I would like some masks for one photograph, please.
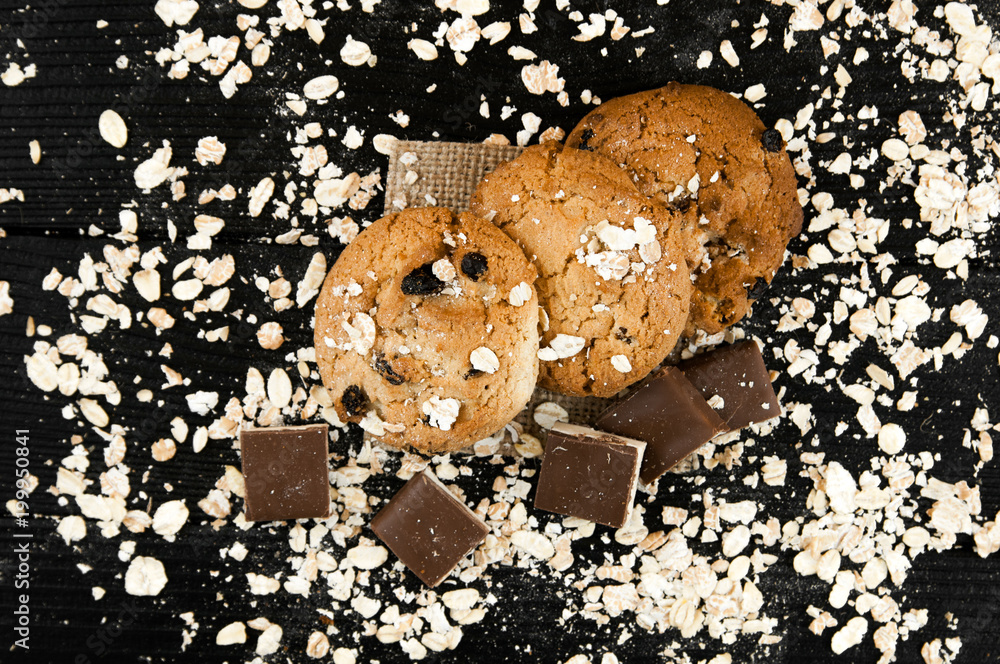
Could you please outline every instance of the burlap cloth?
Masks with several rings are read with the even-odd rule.
[[[385,214],[411,207],[442,206],[457,211],[466,211],[473,192],[480,179],[502,162],[513,159],[524,150],[518,146],[441,142],[397,141],[390,152],[385,195]],[[538,404],[554,401],[568,412],[567,422],[588,425],[612,402],[606,399],[565,396],[536,387],[531,399],[525,408],[515,419],[526,432],[539,437],[544,443],[544,430],[537,424],[532,416]]]

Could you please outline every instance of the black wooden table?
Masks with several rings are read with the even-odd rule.
[[[768,126],[820,99],[842,63],[853,78],[838,109],[826,102],[813,116],[837,136],[826,144],[808,139],[814,182],[800,181],[812,193],[829,192],[840,207],[892,221],[881,250],[896,258],[895,275],[916,273],[931,286],[927,300],[945,313],[919,330],[920,346],[939,347],[958,329],[947,320],[951,306],[972,298],[991,316],[985,333],[961,359],[918,369],[918,405],[908,413],[877,405],[881,417],[905,426],[909,454],[925,450],[942,455],[931,475],[949,483],[964,480],[982,489],[981,521],[994,519],[1000,506],[1000,477],[994,462],[974,476],[975,453],[961,444],[977,407],[999,414],[997,350],[986,346],[1000,319],[997,231],[979,237],[967,280],[948,279],[913,248],[927,226],[902,222],[919,216],[912,183],[881,187],[889,162],[882,157],[867,169],[860,189],[820,165],[844,151],[862,157],[896,134],[898,116],[917,110],[928,128],[927,146],[970,150],[970,125],[996,126],[993,112],[975,113],[961,130],[943,119],[959,87],[955,81],[909,83],[901,73],[902,35],[881,18],[849,28],[842,17],[813,32],[799,32],[790,52],[782,45],[792,7],[759,2],[572,3],[585,16],[615,8],[634,32],[652,25],[651,35],[576,42],[577,24],[546,0],[534,11],[537,32],[521,35],[518,3],[498,3],[477,22],[511,21],[511,34],[494,46],[480,40],[460,67],[446,42],[431,63],[415,58],[406,43],[459,16],[430,6],[385,0],[371,12],[316,8],[328,20],[319,46],[302,29],[276,37],[269,61],[227,101],[214,78],[195,67],[185,80],[169,79],[153,57],[177,38],[153,12],[153,2],[111,3],[53,0],[24,7],[6,0],[0,10],[4,63],[35,64],[38,74],[15,87],[0,86],[0,188],[22,189],[24,199],[0,203],[0,279],[9,282],[14,312],[1,317],[0,495],[13,499],[19,430],[27,431],[30,468],[41,484],[30,496],[27,528],[3,513],[2,662],[252,661],[255,631],[244,646],[215,646],[215,635],[222,626],[263,616],[283,626],[282,650],[264,660],[303,663],[308,633],[326,629],[317,610],[332,607],[320,580],[309,595],[248,595],[244,574],[289,572],[287,529],[256,527],[242,533],[229,523],[216,531],[196,505],[238,455],[229,440],[213,440],[198,454],[187,440],[168,463],[153,462],[150,446],[170,433],[170,419],[181,414],[193,428],[210,424],[231,395],[242,396],[247,367],[296,369],[285,353],[312,343],[311,307],[275,313],[253,282],[258,275],[298,282],[315,250],[333,260],[342,247],[320,221],[300,216],[300,227],[320,238],[316,248],[273,241],[292,227],[287,220],[247,215],[247,191],[264,177],[285,170],[298,182],[286,133],[312,119],[339,134],[325,139],[331,162],[363,175],[387,165],[371,141],[380,132],[415,140],[481,141],[494,132],[513,139],[528,111],[568,131],[591,108],[580,101],[584,90],[605,99],[679,80],[739,92],[763,82],[767,93],[756,109]],[[24,358],[43,337],[25,335],[30,320],[53,331],[48,341],[80,330],[86,294],[73,309],[64,296],[41,287],[52,267],[72,276],[87,253],[98,262],[120,228],[118,212],[127,206],[138,214],[137,244],[143,252],[160,245],[168,261],[161,274],[195,253],[184,246],[195,215],[205,212],[227,220],[206,257],[233,254],[237,266],[228,307],[187,320],[164,282],[163,305],[178,321],[164,334],[136,321],[124,331],[114,322],[87,338],[122,393],[121,404],[104,408],[125,431],[133,510],[185,497],[192,515],[173,543],[149,531],[106,539],[90,518],[85,539],[68,546],[55,531],[59,519],[80,510],[48,492],[75,435],[89,452],[89,492],[98,493],[104,443],[78,413],[65,420],[61,410],[78,398],[40,391],[27,377]],[[553,575],[495,564],[474,586],[498,599],[482,622],[468,626],[457,650],[429,654],[428,661],[557,661],[612,652],[622,661],[674,661],[661,654],[667,646],[697,662],[731,651],[733,661],[878,661],[871,636],[839,658],[830,651],[830,638],[855,612],[832,611],[841,624],[818,637],[808,632],[807,606],[827,608],[828,584],[792,571],[793,551],[775,548],[779,563],[758,578],[766,614],[777,619],[781,643],[763,648],[752,635],[729,647],[703,633],[687,641],[674,631],[647,633],[626,614],[603,626],[563,612],[573,591]],[[822,386],[782,372],[777,381],[786,401],[811,404],[815,425],[805,436],[787,418],[744,453],[744,466],[699,471],[706,482],[696,488],[687,476],[667,476],[646,515],[653,528],[664,503],[697,510],[689,495],[708,490],[731,501],[754,500],[783,523],[811,516],[805,505],[813,482],[801,474],[800,452],[823,451],[858,476],[880,451],[853,418],[858,406],[831,381]],[[928,608],[928,625],[899,645],[898,662],[917,662],[923,642],[961,636],[961,662],[1000,661],[1000,557],[979,558],[966,534],[952,550],[917,556],[905,585],[892,591],[903,608]],[[783,306],[803,293],[816,300],[818,321],[831,312],[840,288],[821,277],[857,273],[860,262],[792,270],[788,263],[743,329],[774,348],[794,339],[811,349],[813,333],[775,331]],[[174,202],[166,184],[144,194],[133,183],[133,170],[167,139],[174,150],[173,165],[187,166],[186,197]],[[559,65],[570,103],[561,106],[555,94],[529,95],[507,49],[518,44]],[[163,562],[170,582],[158,597],[132,597],[124,591],[123,542]],[[331,646],[354,648],[358,661],[408,661],[400,647],[357,635],[363,620],[346,609],[335,615]],[[338,76],[344,96],[298,117],[285,107],[285,94],[324,72]],[[186,29],[229,37],[240,11],[266,19],[279,14],[275,1],[254,11],[205,1]],[[869,363],[892,367],[870,339],[842,367],[821,356],[819,366],[847,384],[863,380]],[[750,488],[741,481],[754,470],[746,456],[787,458],[786,486]],[[98,116],[115,107],[129,126],[128,144],[119,151],[99,138]],[[457,479],[472,504],[491,495],[492,466],[472,458],[472,476]],[[30,593],[30,652],[15,649],[11,623],[20,593]],[[345,66],[338,56],[348,34],[369,44],[378,59],[375,68]],[[288,340],[280,351],[262,351],[255,338],[257,326],[236,318],[280,321]],[[191,157],[199,139],[212,134],[229,146],[221,167],[201,168]],[[575,554],[598,563],[628,551],[596,535],[575,544]],[[218,391],[222,403],[209,417],[191,414],[184,396],[197,390]],[[198,206],[198,192],[230,183],[242,192],[234,201]],[[30,590],[14,590],[24,533],[30,533]],[[402,483],[390,472],[365,482],[368,494],[387,499]],[[918,2],[920,23],[952,36],[931,2]],[[164,362],[191,380],[184,388],[161,389]],[[363,147],[349,151],[339,140],[351,124],[365,133]],[[363,211],[349,211],[358,222],[378,219],[383,201],[380,193]],[[218,554],[238,538],[250,551],[242,563]],[[354,428],[332,450],[343,457],[361,447]],[[725,64],[718,45],[728,38],[740,56],[738,68]],[[209,343],[198,332],[229,325],[229,341]],[[988,24],[1000,30],[1000,9],[983,1],[979,8]],[[800,256],[826,233],[794,239],[790,252]],[[117,298],[136,312],[150,307],[128,288]],[[751,50],[751,35],[763,17],[769,22],[767,40]],[[398,581],[386,575],[370,591],[388,599]],[[819,37],[832,35],[841,52],[824,58]],[[857,119],[863,107],[877,107],[879,122]],[[31,140],[41,143],[41,163],[28,159]],[[711,67],[696,66],[702,50],[715,53]],[[871,58],[856,66],[851,57],[863,45]],[[867,12],[884,12],[887,3],[861,2]],[[389,117],[400,110],[410,117],[404,128]],[[154,392],[152,404],[136,399],[141,388]],[[419,582],[407,575],[401,585],[419,593]],[[478,112],[483,95],[491,106],[489,119]],[[174,351],[168,361],[157,354],[168,341]],[[179,229],[176,243],[167,234],[171,221]],[[505,104],[517,108],[509,118],[500,117]],[[983,165],[970,156],[969,174]],[[773,369],[788,367],[767,354]],[[834,327],[846,339],[846,322]]]

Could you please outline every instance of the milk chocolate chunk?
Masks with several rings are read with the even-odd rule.
[[[455,496],[431,473],[425,470],[410,479],[380,512],[371,520],[371,528],[405,566],[432,589],[449,575],[462,559],[484,540],[490,527]]]
[[[640,471],[640,477],[644,483],[650,484],[688,455],[717,434],[728,429],[725,424],[695,388],[676,367],[667,367],[654,374],[627,396],[600,414],[596,420],[595,427],[601,430],[641,440],[647,442]]]
[[[780,414],[780,409],[766,368],[758,346],[753,340],[747,340],[713,350],[681,363],[678,367],[701,394],[716,410],[730,430],[736,430],[751,424],[774,418]]]
[[[578,517],[620,529],[627,521],[633,504],[645,442],[566,423],[558,423],[549,431],[534,504],[539,509],[565,515]]]
[[[318,425],[287,427],[245,428],[240,431],[240,443],[245,490],[245,514],[247,520],[256,521],[292,520],[306,518],[322,518],[330,515],[330,504],[328,442],[328,425]]]

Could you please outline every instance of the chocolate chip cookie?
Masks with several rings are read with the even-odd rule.
[[[550,142],[528,148],[514,160],[502,164],[478,184],[469,209],[489,220],[515,239],[540,272],[536,286],[543,311],[539,382],[545,388],[572,395],[608,397],[646,376],[672,349],[686,322],[692,286],[678,234],[678,216],[639,192],[623,170],[603,156]]]
[[[469,213],[456,214],[444,208],[417,208],[389,215],[375,222],[346,247],[327,276],[317,302],[314,342],[320,372],[340,419],[359,423],[368,433],[393,447],[431,454],[458,450],[499,430],[525,406],[533,390],[538,371],[538,305],[534,287],[537,272],[518,246],[494,225]]]
[[[671,83],[662,88],[610,100],[588,114],[571,133],[565,144],[605,155],[628,171],[640,191],[683,214],[688,263],[696,281],[687,333],[700,330],[713,334],[738,321],[764,292],[782,262],[787,241],[800,232],[803,215],[798,199],[795,173],[778,131],[766,128],[754,111],[735,97],[712,87]]]

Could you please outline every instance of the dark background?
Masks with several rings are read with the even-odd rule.
[[[667,5],[615,6],[633,30],[656,26],[653,36],[574,43],[577,27],[545,0],[535,14],[539,32],[522,36],[517,27],[518,4],[494,8],[477,22],[512,21],[512,33],[495,46],[481,40],[460,68],[446,43],[435,62],[420,62],[405,46],[412,36],[423,38],[458,14],[387,0],[372,13],[327,11],[326,40],[317,47],[302,30],[280,35],[269,61],[230,101],[223,100],[215,77],[201,76],[197,66],[185,81],[169,80],[152,56],[176,40],[147,3],[42,2],[29,9],[5,0],[0,3],[0,40],[14,61],[37,64],[39,75],[15,88],[0,87],[0,186],[23,188],[26,201],[0,205],[0,279],[10,281],[15,313],[0,318],[0,484],[4,502],[13,495],[13,430],[30,429],[32,470],[42,481],[32,497],[31,655],[0,650],[0,661],[242,661],[252,659],[257,632],[248,629],[247,646],[215,647],[216,631],[233,621],[265,616],[284,627],[282,650],[267,660],[302,662],[307,634],[323,627],[315,608],[332,609],[321,579],[307,599],[282,592],[248,602],[244,573],[288,570],[286,529],[213,532],[196,503],[238,456],[228,441],[212,441],[200,455],[183,444],[169,463],[152,463],[148,447],[169,432],[169,419],[181,413],[193,429],[212,420],[189,414],[183,395],[201,389],[241,396],[248,365],[267,373],[291,350],[311,343],[311,307],[275,314],[251,282],[279,265],[295,285],[316,249],[333,258],[340,248],[320,223],[302,225],[322,239],[318,249],[278,245],[268,240],[290,229],[287,221],[248,217],[245,192],[263,177],[291,165],[286,130],[314,119],[342,134],[351,123],[366,133],[365,145],[356,152],[327,137],[330,161],[362,174],[387,165],[370,140],[382,131],[405,139],[479,141],[495,131],[513,138],[528,110],[569,131],[588,109],[578,99],[585,87],[604,100],[677,80],[739,92],[762,81],[768,92],[757,112],[768,126],[816,99],[842,61],[854,78],[840,112],[850,116],[863,105],[878,106],[880,123],[847,121],[834,128],[853,142],[852,156],[895,135],[895,117],[909,108],[922,113],[933,148],[945,137],[967,146],[969,134],[939,123],[956,83],[908,85],[893,54],[900,34],[864,26],[848,31],[842,20],[823,29],[849,35],[839,55],[823,60],[817,33],[802,33],[790,55],[780,45],[791,9],[763,3],[672,0]],[[102,355],[123,395],[121,406],[106,407],[113,421],[129,426],[130,506],[185,497],[192,515],[174,544],[150,532],[105,540],[89,519],[87,538],[68,548],[55,532],[56,518],[78,512],[47,493],[74,433],[91,449],[89,479],[103,470],[102,442],[86,427],[59,415],[69,398],[41,393],[25,377],[23,358],[36,340],[24,335],[28,315],[60,335],[79,331],[64,297],[40,288],[51,267],[72,275],[85,252],[99,260],[110,237],[87,237],[89,225],[118,232],[118,210],[131,200],[139,202],[139,247],[162,246],[171,267],[190,254],[183,241],[200,211],[224,217],[228,223],[206,257],[232,253],[238,266],[226,312],[199,314],[196,325],[181,317],[164,278],[162,305],[177,318],[177,327],[160,337],[141,324],[121,333],[113,322],[89,344]],[[771,548],[782,560],[758,579],[767,615],[778,618],[782,643],[764,649],[747,637],[730,648],[706,636],[683,642],[676,632],[647,633],[624,615],[602,628],[579,618],[562,619],[564,580],[494,565],[475,587],[500,599],[483,622],[468,627],[457,651],[429,655],[427,661],[559,661],[579,653],[615,652],[622,661],[650,661],[670,643],[696,661],[732,651],[734,661],[877,661],[870,634],[840,659],[830,652],[831,628],[820,638],[808,632],[807,605],[827,608],[828,584],[793,573],[790,553]],[[984,344],[1000,317],[996,256],[987,251],[971,261],[968,282],[941,281],[941,270],[919,266],[912,245],[927,231],[894,225],[883,247],[900,261],[894,274],[918,273],[933,286],[929,302],[943,308],[973,297],[992,317],[986,333],[960,362],[949,358],[940,374],[926,364],[920,371],[918,407],[907,414],[880,408],[883,421],[897,421],[908,431],[907,452],[931,450],[943,456],[931,475],[952,483],[964,479],[981,484],[984,517],[1000,510],[1000,479],[994,462],[972,480],[973,454],[960,444],[975,408],[985,404],[997,415],[997,352]],[[935,638],[962,636],[961,662],[1000,661],[1000,558],[979,559],[965,535],[953,551],[918,556],[905,585],[892,593],[903,609],[929,608],[929,625],[898,646],[899,662],[920,661],[920,645]],[[812,403],[817,425],[805,438],[787,421],[744,454],[788,458],[787,486],[747,489],[740,480],[753,469],[701,471],[715,495],[762,502],[762,517],[811,519],[804,506],[812,481],[800,477],[799,448],[817,439],[828,460],[840,460],[857,477],[878,450],[854,422],[856,405],[839,392],[782,375],[775,386],[786,388],[785,400]],[[849,211],[864,197],[874,217],[917,218],[911,186],[898,185],[879,193],[885,159],[863,174],[868,184],[858,192],[817,165],[844,151],[840,138],[823,146],[810,141],[817,191],[828,191]],[[135,188],[131,173],[166,137],[174,147],[173,165],[189,165],[186,199],[171,203],[167,184],[146,195]],[[552,94],[528,95],[506,49],[519,44],[558,64],[572,103],[563,109]],[[153,555],[164,563],[170,582],[158,598],[125,595],[118,546],[135,539],[137,555]],[[822,313],[830,310],[839,290],[817,280],[829,270],[845,275],[861,266],[840,265],[821,272],[781,271],[768,296],[786,300],[808,290]],[[297,119],[283,107],[283,93],[322,73],[335,73],[346,95]],[[330,644],[358,648],[358,661],[406,661],[398,645],[383,646],[371,637],[354,640],[360,617],[341,609]],[[275,2],[256,12],[205,2],[187,29],[203,26],[206,36],[238,34],[234,17],[241,11],[274,17]],[[811,334],[776,334],[777,309],[763,301],[743,328],[775,347],[798,335],[803,347],[811,347]],[[233,318],[237,309],[281,322],[289,339],[280,351],[261,351],[251,327]],[[689,507],[692,477],[670,475],[647,511],[646,523],[655,531],[661,503]],[[96,131],[99,114],[119,101],[130,139],[120,151],[103,142]],[[138,615],[100,658],[87,641],[120,614],[122,601],[133,602]],[[342,66],[338,53],[348,33],[370,44],[379,61],[375,69]],[[189,159],[199,138],[216,134],[229,148],[221,167],[202,168]],[[489,495],[496,467],[473,458],[474,477],[458,480],[472,503]],[[12,599],[11,520],[5,518],[2,623],[7,641]],[[169,363],[193,381],[189,388],[162,390],[158,351],[165,340],[175,347]],[[841,369],[844,383],[854,382],[872,361],[890,366],[871,339]],[[601,543],[599,535],[574,543],[574,554],[599,561],[628,549]],[[244,192],[233,202],[197,206],[198,191],[229,182]],[[956,328],[946,320],[920,328],[919,346],[940,346]],[[365,491],[387,499],[402,484],[391,472],[367,481]],[[200,627],[185,654],[180,652],[184,611],[193,611]],[[217,551],[238,538],[251,550],[245,561],[220,560]],[[763,12],[770,20],[768,41],[751,52],[750,33]],[[740,68],[729,67],[717,52],[720,41],[731,38],[742,60]],[[196,333],[229,324],[230,342],[207,344]],[[918,2],[920,22],[948,31],[932,14],[934,3]],[[139,404],[133,394],[148,386],[167,405]],[[383,209],[381,195],[353,219],[371,222]],[[864,45],[873,57],[859,68],[849,64],[855,47]],[[355,430],[332,450],[343,456],[360,444]],[[986,2],[979,5],[991,25],[1000,29],[1000,10]],[[136,312],[148,306],[130,289],[119,298]],[[572,5],[586,15],[615,3],[579,2]],[[42,163],[30,164],[28,141],[42,142]],[[694,67],[702,49],[716,54],[710,69]],[[405,130],[388,118],[399,108],[411,117]],[[479,117],[480,93],[490,101],[491,119]],[[165,236],[168,218],[179,227],[175,246]],[[803,254],[809,245],[804,236],[792,242],[792,253]],[[834,613],[842,625],[855,614],[850,606]],[[504,103],[518,107],[512,118],[499,120]],[[852,424],[844,435],[833,435],[839,419]],[[108,591],[99,602],[89,594],[96,584]],[[124,72],[113,64],[122,53],[131,61]],[[404,587],[419,592],[419,581],[407,574]],[[957,617],[957,630],[946,628],[946,611]],[[829,120],[834,111],[825,106],[813,118]],[[413,21],[421,25],[415,36],[403,32]],[[839,325],[834,338],[847,338],[846,325]],[[617,643],[625,628],[633,637]]]

